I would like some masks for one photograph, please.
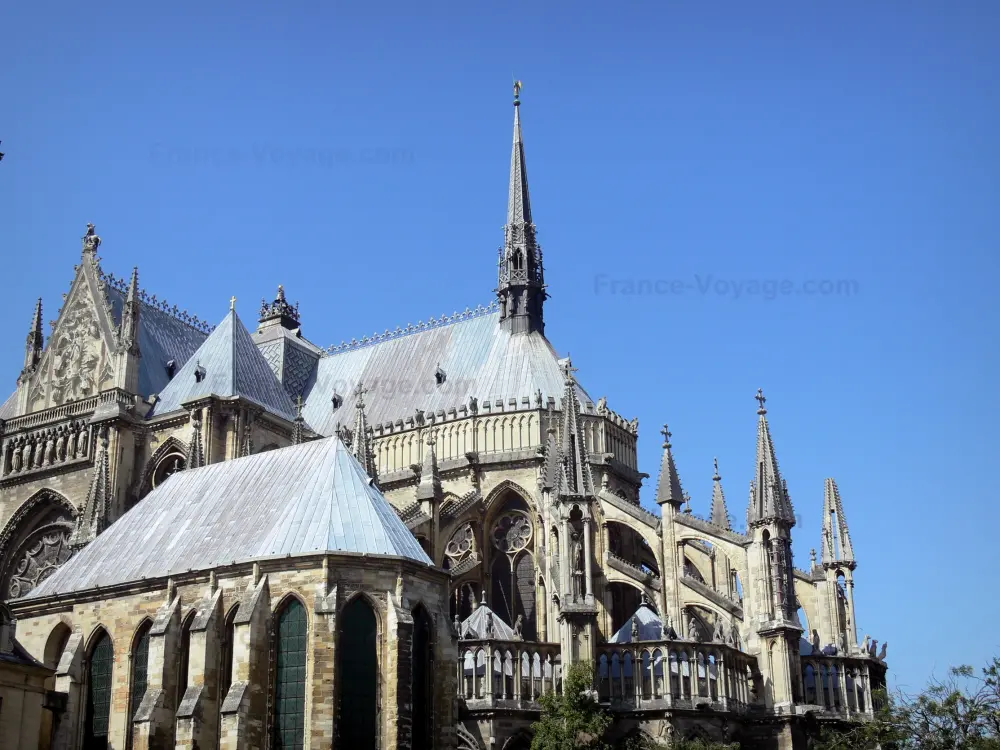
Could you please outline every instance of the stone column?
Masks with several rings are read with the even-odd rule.
[[[584,534],[585,580],[585,599],[588,604],[594,604],[594,598],[592,584],[592,560],[591,537],[591,526],[590,517],[583,518]]]

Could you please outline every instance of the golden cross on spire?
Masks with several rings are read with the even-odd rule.
[[[232,296],[230,300],[230,311],[235,311],[235,307],[237,299],[236,296]]]
[[[513,83],[513,89],[514,93],[515,101],[519,99],[519,94],[523,86],[523,82],[515,79]]]

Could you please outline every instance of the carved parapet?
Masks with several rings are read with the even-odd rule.
[[[595,670],[599,701],[615,711],[682,709],[704,709],[742,714],[746,712],[753,701],[751,694],[752,675],[757,671],[756,659],[730,646],[718,643],[703,643],[679,639],[671,640],[643,641],[625,644],[605,644],[597,646]]]
[[[476,640],[459,640],[459,656],[457,664],[458,699],[467,713],[499,710],[518,710],[536,712],[540,711],[539,697],[548,692],[562,692],[562,671],[561,648],[559,644],[527,641]]]
[[[88,464],[93,458],[93,430],[85,419],[70,419],[41,429],[23,430],[18,433],[9,433],[3,442],[0,474],[2,478],[33,476],[79,464]]]

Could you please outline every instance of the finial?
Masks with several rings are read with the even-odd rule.
[[[763,393],[762,388],[759,388],[755,397],[759,404],[758,415],[765,415],[766,413],[765,405],[766,399]]]
[[[360,381],[354,391],[354,396],[355,394],[357,405],[356,403],[357,408],[363,408],[365,404],[364,403],[364,395],[368,393],[368,390],[363,387],[363,383]]]
[[[94,223],[87,223],[87,231],[83,239],[83,251],[94,253],[96,252],[101,243],[101,238],[96,235]]]
[[[230,300],[230,311],[235,311],[235,307],[237,299],[236,296],[232,296]]]
[[[519,105],[519,94],[523,86],[523,82],[515,79],[513,83],[514,99],[514,105],[517,106]]]
[[[300,420],[302,416],[303,400],[301,394],[297,396],[296,403],[296,418]]]
[[[573,375],[579,369],[573,367],[571,357],[568,352],[563,369],[564,375],[565,378],[570,381],[575,382]]]
[[[283,285],[279,284],[277,290],[277,299],[281,300],[285,300],[285,295]]]
[[[665,422],[662,429],[660,432],[664,439],[663,448],[665,449],[671,447],[670,438],[672,434],[669,430],[668,426]]]
[[[817,557],[817,553],[814,547],[810,551],[810,558],[812,567],[816,566]]]
[[[719,473],[718,458],[717,460],[717,456],[714,460],[714,472],[713,481],[721,481],[721,477]]]

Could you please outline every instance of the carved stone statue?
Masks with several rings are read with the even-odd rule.
[[[697,641],[701,641],[701,635],[697,620],[693,614],[688,618],[687,636],[689,640]]]
[[[640,625],[639,620],[637,616],[633,616],[631,623],[631,642],[635,643],[640,641]]]
[[[83,239],[83,249],[86,251],[93,252],[97,250],[101,243],[101,238],[96,235],[94,223],[87,223],[87,231]]]
[[[84,425],[78,434],[77,439],[77,457],[87,457],[89,438],[89,429]]]
[[[866,634],[862,643],[861,648],[862,653],[868,653],[870,644],[870,635]]]
[[[524,620],[522,614],[518,614],[515,620],[513,628],[514,634],[516,640],[523,640],[523,626]]]
[[[723,623],[722,618],[716,620],[715,628],[713,634],[712,641],[718,643],[722,643],[725,641],[725,637]]]
[[[66,457],[66,447],[67,435],[65,427],[60,427],[58,431],[58,436],[56,444],[56,461],[64,461]]]
[[[598,414],[605,414],[608,412],[607,399],[604,395],[598,399],[596,410],[597,409]]]
[[[484,637],[487,639],[492,639],[494,636],[494,627],[493,616],[492,612],[487,613],[485,629]]]
[[[584,571],[583,546],[581,542],[579,533],[575,532],[571,536],[570,555],[570,560],[574,586],[573,596],[580,599],[583,595],[583,579]]]
[[[880,662],[884,662],[887,654],[887,642],[883,642],[882,646],[876,658]]]
[[[874,638],[869,646],[868,653],[870,657],[875,658],[877,654],[877,648],[878,640]]]
[[[12,470],[15,472],[19,472],[23,465],[24,443],[19,441],[19,442],[14,451],[12,462]]]
[[[663,635],[666,640],[677,640],[678,636],[671,623],[669,615],[667,615],[663,623]]]
[[[817,630],[815,628],[812,632],[812,653],[816,654],[820,653],[820,638]]]

